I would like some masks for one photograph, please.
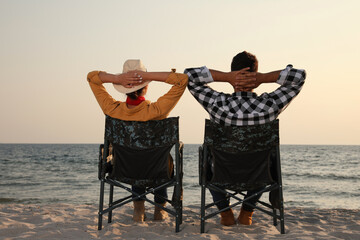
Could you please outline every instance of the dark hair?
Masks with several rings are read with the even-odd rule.
[[[140,96],[141,96],[141,95],[143,91],[144,87],[142,88],[137,90],[133,92],[125,94],[129,97],[129,98],[135,100]]]
[[[245,51],[239,53],[234,57],[233,58],[231,65],[231,71],[237,71],[247,67],[250,67],[250,72],[257,72],[258,68],[258,61],[255,55],[252,54]]]

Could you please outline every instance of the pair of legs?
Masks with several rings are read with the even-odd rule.
[[[252,198],[245,202],[243,202],[242,206],[241,211],[237,219],[240,224],[249,225],[253,224],[252,223],[252,216],[254,209],[253,205],[255,206],[257,202],[260,198],[261,194],[257,195],[257,196]],[[229,198],[226,198],[226,194],[217,191],[211,190],[210,189],[211,194],[216,205],[219,210],[221,210],[227,207],[229,207],[230,203],[230,202]],[[228,226],[232,225],[236,223],[232,209],[230,209],[220,213],[221,217],[221,224],[227,226]],[[254,190],[248,191],[247,192],[247,193],[245,197],[246,198],[264,189],[263,187]]]
[[[141,222],[145,220],[146,217],[145,212],[145,205],[144,207],[145,200],[141,198],[133,201],[134,203],[134,211],[133,220],[137,222]],[[166,203],[166,199],[168,199],[167,188],[164,188],[154,191],[154,202],[162,206],[163,207],[165,207]],[[168,215],[167,212],[160,207],[155,205],[154,218],[154,220],[161,220],[166,219]],[[169,153],[168,158],[168,167],[169,173],[168,177],[173,176],[174,166],[172,157]],[[146,189],[147,188],[141,187],[132,186],[132,191],[139,195],[145,193]],[[133,194],[132,194],[133,199],[137,195]]]
[[[219,202],[215,204],[219,210],[221,210],[229,206],[230,205],[230,201],[226,196],[224,193],[212,190],[210,190],[210,192],[212,196],[214,202]],[[243,209],[250,212],[253,212],[254,209],[255,208],[246,203],[249,203],[253,205],[256,205],[256,202],[261,198],[261,194],[259,194],[259,195],[243,203],[242,208]],[[262,190],[263,188],[264,187],[257,189],[249,191],[247,191],[247,193],[245,197],[246,198],[257,192]]]
[[[145,210],[145,200],[144,200],[140,198],[133,201],[134,205],[133,221],[137,222],[142,222],[146,219]],[[166,200],[168,197],[166,188],[165,188],[154,191],[155,195],[154,199],[155,203],[160,204],[164,208],[166,204]],[[155,205],[154,218],[154,220],[161,220],[166,219],[168,215],[167,212],[160,207]],[[144,193],[146,189],[140,187],[132,186],[132,191],[140,195]],[[135,193],[132,198],[136,197]]]

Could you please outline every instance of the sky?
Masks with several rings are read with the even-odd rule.
[[[105,1],[83,0],[31,0],[0,0],[0,68],[1,72],[0,85],[0,143],[99,143],[103,141],[104,131],[104,116],[93,95],[86,80],[86,74],[94,69],[121,74],[123,62],[128,59],[141,59],[149,71],[169,71],[173,68],[182,73],[185,68],[205,66],[225,72],[230,71],[230,63],[233,56],[245,50],[255,54],[259,61],[259,72],[264,73],[285,68],[287,64],[307,71],[307,79],[301,92],[279,117],[281,144],[323,144],[360,145],[360,92],[360,60],[360,1],[306,0],[302,1],[280,0],[275,1],[261,0],[248,1],[236,0],[185,0],[181,1],[167,0],[109,0]],[[180,138],[185,144],[202,143],[205,119],[209,116],[186,89],[184,95],[169,116],[180,116]],[[151,82],[146,98],[154,102],[170,88],[168,84]],[[215,90],[232,93],[230,84],[210,84]],[[255,90],[258,94],[275,90],[278,84],[267,84]],[[118,100],[125,100],[124,96],[114,90],[111,85],[105,85],[111,95]]]

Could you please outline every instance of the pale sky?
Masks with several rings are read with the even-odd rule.
[[[198,0],[181,1],[163,0],[159,1],[115,0],[100,1],[80,0],[53,1],[43,0],[0,0],[0,69],[2,74],[0,92],[0,143],[99,143],[103,141],[104,129],[104,116],[93,95],[86,80],[87,72],[94,70],[101,70],[113,73],[120,73],[125,59],[141,59],[149,71],[168,71],[173,68],[182,73],[185,68],[204,66],[223,71],[230,71],[230,63],[233,56],[244,50],[254,53],[259,61],[259,73],[283,69],[289,62],[296,68],[307,69],[307,79],[302,91],[279,117],[281,144],[360,144],[360,76],[359,60],[360,56],[360,0],[342,1],[317,0],[297,1],[281,0],[277,1],[263,0],[246,1],[236,0]],[[180,138],[185,143],[201,143],[203,139],[204,119],[209,116],[186,89],[182,98],[169,116],[180,116]],[[168,90],[170,86],[163,83],[151,83],[146,97],[154,101]],[[212,88],[231,93],[231,86],[224,84],[212,84]],[[274,90],[279,85],[272,84],[256,89],[257,93]],[[107,84],[107,88],[115,99],[124,100],[123,96]]]

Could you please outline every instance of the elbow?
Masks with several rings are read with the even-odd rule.
[[[183,85],[186,89],[187,84],[188,86],[189,79],[187,75],[183,74],[183,78],[182,83],[183,81]]]
[[[179,78],[180,76],[180,82],[181,84],[179,85],[183,86],[187,86],[188,82],[188,76],[185,74],[180,74]]]
[[[307,76],[306,70],[303,70],[302,75],[302,80],[304,81],[306,78],[306,74]]]
[[[188,84],[188,76],[185,74],[178,74],[176,75],[177,79],[176,83],[174,85],[180,88],[181,88],[185,89]]]
[[[92,71],[88,73],[87,76],[87,81],[90,82],[93,77],[98,74],[98,71]]]

